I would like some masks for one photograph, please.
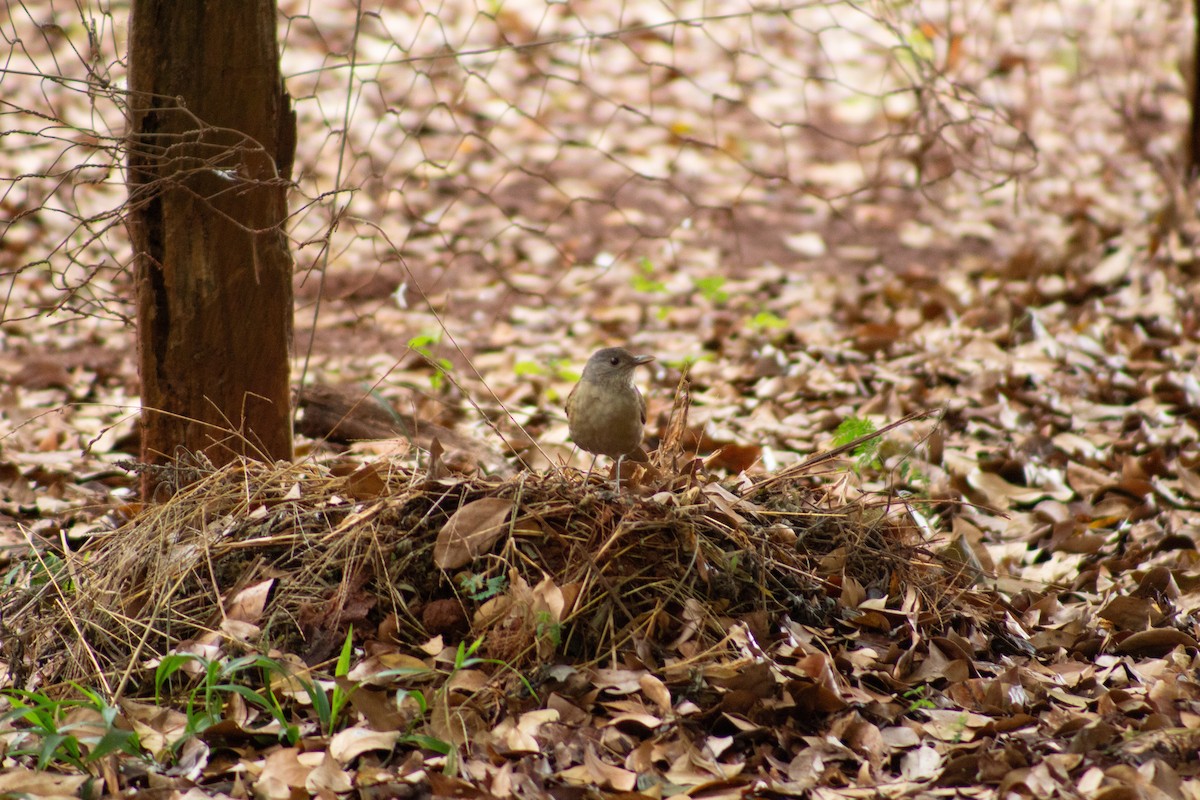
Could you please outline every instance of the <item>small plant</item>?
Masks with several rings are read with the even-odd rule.
[[[894,454],[895,447],[888,449],[885,442],[879,438],[873,438],[859,444],[851,451],[855,459],[853,469],[857,474],[869,468],[879,470],[884,467],[884,458]],[[835,447],[843,446],[855,440],[875,433],[877,428],[869,419],[852,416],[843,420],[835,431],[834,442]],[[902,484],[918,487],[918,495],[928,491],[929,477],[907,458],[903,458],[897,466],[895,471]]]
[[[955,732],[951,741],[954,745],[963,742],[963,737],[966,731],[969,720],[966,712],[961,712],[955,719],[953,728]]]
[[[929,35],[933,31],[922,26],[913,28],[906,38],[908,46],[907,51],[916,61],[927,62],[933,62],[936,55],[934,44]]]
[[[574,383],[579,380],[581,374],[571,369],[571,362],[566,359],[552,359],[546,365],[533,361],[521,361],[514,364],[513,369],[516,377],[538,377],[550,375],[559,380]],[[559,398],[558,392],[551,386],[547,386],[545,390],[546,398],[553,403]]]
[[[411,730],[399,737],[398,742],[412,745],[433,751],[441,755],[450,756],[454,750],[453,744],[433,736],[413,732]],[[424,720],[429,714],[430,706],[423,692],[419,690],[399,689],[397,693],[396,702],[398,707],[407,699],[411,698],[417,705],[419,714],[414,720],[413,725],[419,720]]]
[[[461,576],[460,581],[460,586],[464,593],[473,601],[483,601],[502,593],[507,587],[507,577],[503,575],[498,575],[490,577],[471,573]]]
[[[652,262],[647,258],[643,257],[638,261],[637,271],[630,281],[633,288],[639,292],[653,294],[666,294],[668,290],[665,283],[654,278],[655,269]]]
[[[483,642],[482,638],[476,640],[468,646],[465,642],[460,642],[457,648],[452,671],[456,671],[485,664],[490,664],[514,672],[531,696],[536,698],[537,694],[527,679],[508,663],[498,659],[479,658],[474,655]]]
[[[114,752],[141,757],[142,751],[136,732],[117,726],[119,710],[96,692],[76,684],[70,684],[84,699],[55,700],[42,693],[9,688],[2,693],[13,707],[0,718],[0,725],[18,721],[24,723],[26,733],[41,740],[38,749],[12,749],[7,755],[37,755],[37,769],[42,770],[57,762],[67,763],[85,772],[90,772],[89,764]],[[72,712],[83,709],[93,712],[99,719],[88,716],[82,719],[67,721]]]
[[[278,700],[271,691],[260,692],[240,683],[233,682],[240,674],[250,670],[261,670],[266,673],[288,674],[281,662],[259,655],[249,655],[227,661],[214,660],[192,653],[169,654],[160,661],[155,674],[155,697],[161,705],[163,687],[190,662],[198,664],[203,670],[199,684],[189,692],[185,710],[187,721],[183,735],[171,746],[177,749],[188,739],[198,735],[224,719],[225,695],[237,694],[250,705],[266,711],[280,726],[279,738],[293,745],[299,740],[300,733],[298,727],[288,721]]]
[[[701,292],[702,296],[711,303],[720,304],[727,302],[729,298],[728,292],[723,289],[726,280],[724,276],[717,275],[703,278],[694,278],[693,283],[697,290]]]
[[[927,493],[930,480],[927,474],[912,464],[909,460],[905,459],[900,464],[897,469],[897,473],[902,482],[919,488],[924,491],[921,493]]]
[[[513,367],[514,373],[517,377],[533,377],[545,375],[547,371],[542,365],[534,361],[521,361],[515,363]]]
[[[40,587],[54,580],[64,591],[74,591],[74,585],[65,569],[65,561],[52,553],[43,553],[32,559],[21,559],[5,573],[2,583],[4,587],[11,587],[19,584],[26,579],[30,587]]]
[[[446,376],[453,365],[447,358],[435,356],[432,351],[433,347],[440,343],[441,339],[440,333],[424,333],[410,339],[407,344],[410,349],[421,355],[430,366],[434,368],[434,372],[430,377],[431,388],[436,391],[441,391],[447,384]]]
[[[202,733],[224,719],[224,705],[229,694],[237,694],[249,705],[267,712],[280,728],[279,738],[293,745],[300,740],[300,728],[288,718],[271,684],[299,686],[309,699],[323,734],[332,736],[341,725],[343,711],[349,701],[350,692],[337,685],[329,692],[317,681],[295,673],[284,664],[266,656],[250,655],[222,662],[187,652],[179,652],[163,658],[155,672],[155,697],[161,705],[163,688],[191,661],[204,670],[199,683],[188,692],[186,711],[187,725],[180,739],[171,744],[176,749],[187,740]],[[349,673],[354,631],[353,626],[348,629],[334,668],[334,675],[341,679]],[[241,675],[252,670],[262,673],[263,690],[259,691],[238,681]]]
[[[280,727],[279,738],[293,745],[299,740],[300,730],[296,724],[289,722],[281,703],[272,688],[273,681],[285,686],[297,686],[308,696],[323,734],[331,735],[340,727],[342,714],[351,692],[337,685],[329,692],[314,679],[299,675],[277,660],[259,655],[249,655],[224,662],[205,658],[196,654],[169,654],[159,663],[155,676],[155,698],[161,705],[163,689],[189,662],[197,663],[203,670],[200,683],[189,691],[185,714],[188,721],[183,736],[171,745],[176,749],[186,741],[222,721],[226,695],[237,694],[251,706],[266,711]],[[350,670],[353,628],[348,630],[335,666],[334,677],[344,677]],[[244,673],[253,670],[261,671],[262,692],[236,681]]]
[[[834,447],[840,447],[846,445],[855,440],[875,433],[877,429],[873,422],[868,419],[854,416],[850,416],[843,420],[835,431],[834,440]],[[882,468],[882,463],[879,457],[879,451],[880,439],[874,438],[861,443],[853,449],[852,454],[855,459],[854,469],[857,474],[869,467]]]
[[[397,690],[397,706],[409,699],[416,703],[420,716],[413,721],[410,730],[399,740],[446,755],[453,755],[454,745],[437,738],[412,732],[418,721],[426,720],[432,708],[446,708],[445,694],[454,674],[462,670],[471,669],[484,664],[490,664],[514,671],[531,696],[537,698],[536,693],[528,680],[507,663],[496,659],[481,658],[475,655],[484,639],[478,639],[468,645],[465,641],[458,644],[451,667],[446,675],[446,680],[442,687],[435,689],[431,698],[423,690],[404,688]],[[398,667],[383,671],[374,676],[375,680],[390,677],[423,678],[443,672],[427,667]]]
[[[567,359],[553,359],[550,363],[550,367],[556,378],[566,381],[575,382],[581,377],[581,373],[575,371],[572,367],[571,361]]]
[[[699,362],[710,362],[715,360],[715,355],[711,353],[703,353],[699,355],[691,355],[677,359],[663,358],[662,363],[668,368],[681,371],[687,371],[695,364]]]
[[[537,615],[536,636],[540,640],[548,640],[556,652],[562,642],[562,624],[554,621],[551,615],[548,611],[541,611]]]
[[[911,713],[919,710],[932,709],[936,708],[936,704],[932,700],[927,697],[928,686],[921,685],[907,691],[902,696],[905,700],[909,701],[908,712]]]
[[[302,686],[312,702],[324,735],[331,735],[335,733],[340,724],[342,712],[352,691],[344,690],[340,684],[335,683],[330,696],[314,681],[296,676],[295,678]],[[352,645],[353,625],[348,630],[335,667],[334,676],[342,679],[349,673],[351,656],[353,652]]]
[[[787,327],[787,323],[784,319],[769,311],[764,310],[759,312],[752,317],[748,322],[749,327],[756,331],[762,332],[781,329]]]

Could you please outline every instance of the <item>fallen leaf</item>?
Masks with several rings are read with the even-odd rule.
[[[493,497],[485,497],[462,506],[449,518],[440,531],[434,545],[434,564],[444,570],[456,569],[469,563],[481,554],[490,550],[506,530],[505,522],[514,506],[511,500]]]
[[[391,752],[401,734],[400,730],[378,731],[362,726],[355,726],[341,730],[331,737],[328,746],[328,753],[338,764],[347,765],[363,753],[375,750]]]
[[[938,776],[942,763],[942,758],[935,749],[929,746],[922,746],[901,756],[900,767],[901,775],[906,779],[912,781],[928,781]]]
[[[1112,600],[1099,611],[1099,616],[1111,622],[1117,630],[1132,631],[1142,631],[1163,620],[1163,615],[1150,600],[1142,598],[1123,596],[1118,596]]]
[[[1177,647],[1182,646],[1189,648],[1198,647],[1195,639],[1189,635],[1173,628],[1158,628],[1132,634],[1121,641],[1114,650],[1118,655],[1130,655],[1148,657],[1162,657]]]

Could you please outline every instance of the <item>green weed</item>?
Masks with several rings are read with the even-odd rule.
[[[876,433],[877,428],[869,419],[851,416],[844,419],[835,431],[834,438],[834,447],[841,447],[861,437]],[[882,462],[879,455],[880,438],[874,438],[861,443],[852,450],[852,455],[855,459],[854,469],[857,474],[870,467],[882,469]]]
[[[913,688],[903,694],[902,697],[909,702],[908,711],[910,713],[920,710],[936,708],[936,704],[927,696],[928,686],[922,685]]]
[[[655,269],[652,262],[647,258],[643,257],[637,264],[637,271],[630,280],[631,285],[638,293],[659,294],[667,294],[667,284],[654,278]]]
[[[724,276],[716,276],[697,278],[693,278],[693,284],[706,300],[715,304],[722,304],[728,301],[729,297],[729,293],[723,289],[726,280]]]
[[[42,770],[55,763],[66,763],[90,774],[89,765],[108,754],[119,753],[141,757],[143,752],[136,733],[118,726],[117,721],[120,711],[96,692],[76,684],[70,684],[84,698],[56,700],[42,693],[9,688],[0,692],[13,707],[0,718],[0,724],[19,722],[24,724],[23,732],[39,740],[39,747],[32,749],[14,748],[7,755],[37,755],[37,769]],[[79,709],[93,712],[99,719],[88,716],[68,721]]]
[[[474,601],[482,601],[502,593],[507,587],[507,576],[499,575],[488,577],[472,573],[461,576],[460,581],[460,587],[469,598]]]
[[[432,351],[433,347],[440,343],[441,339],[440,333],[424,333],[410,339],[407,344],[409,348],[421,355],[428,364],[434,369],[434,373],[430,376],[430,387],[435,391],[441,391],[447,384],[446,376],[450,371],[453,365],[447,358],[435,356]]]
[[[782,329],[787,327],[787,322],[782,318],[770,311],[763,310],[754,315],[747,323],[751,329],[760,332]]]

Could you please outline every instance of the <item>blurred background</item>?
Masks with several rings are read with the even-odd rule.
[[[769,469],[814,451],[844,416],[881,414],[884,419],[953,399],[965,381],[1012,375],[1009,348],[1061,323],[1080,331],[1077,314],[1030,315],[1027,309],[1096,303],[1137,269],[1146,271],[1122,306],[1153,339],[1155,320],[1183,316],[1192,285],[1161,270],[1167,263],[1191,276],[1193,212],[1184,194],[1192,13],[1185,3],[948,0],[944,2],[548,2],[544,0],[338,3],[281,1],[277,8],[282,70],[298,119],[298,139],[286,232],[295,262],[295,382],[357,386],[413,416],[494,440],[485,416],[519,448],[532,436],[553,460],[569,455],[561,403],[591,350],[614,343],[659,356],[648,393],[660,424],[682,365],[692,364],[696,429],[716,442],[753,442]],[[107,463],[136,453],[136,374],[125,179],[127,2],[5,2],[0,101],[0,457],[31,487],[58,480],[64,498],[108,471]]]

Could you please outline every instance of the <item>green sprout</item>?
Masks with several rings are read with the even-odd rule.
[[[142,750],[136,733],[118,725],[119,710],[94,691],[72,682],[71,686],[85,698],[57,700],[42,693],[16,689],[6,689],[2,693],[12,708],[0,718],[0,725],[18,721],[25,726],[22,730],[41,741],[37,749],[11,749],[6,755],[37,755],[37,770],[43,770],[55,763],[65,763],[89,773],[88,766],[104,756],[118,752],[140,757]],[[88,717],[74,719],[76,710],[88,710],[99,716],[99,721]]]
[[[554,621],[549,612],[544,610],[537,613],[536,635],[539,640],[546,639],[550,642],[555,650],[562,644],[562,624]]]
[[[654,278],[655,269],[652,262],[648,258],[642,257],[637,266],[638,273],[631,278],[631,285],[637,292],[657,294],[664,294],[668,291],[665,283]]]
[[[775,330],[787,327],[787,323],[784,319],[769,311],[763,311],[759,312],[747,322],[752,329],[759,331]]]
[[[408,347],[422,356],[430,366],[434,368],[434,374],[430,376],[430,386],[436,391],[442,390],[446,384],[446,376],[453,365],[447,358],[434,356],[432,348],[441,342],[441,333],[424,333],[414,337],[408,341]]]
[[[834,440],[834,447],[840,447],[864,436],[868,436],[875,433],[877,428],[869,419],[851,416],[843,420],[835,431]],[[879,458],[879,450],[880,440],[876,438],[861,443],[853,449],[852,454],[855,459],[854,472],[860,472],[869,467],[881,468],[882,464]]]
[[[695,287],[702,295],[708,301],[715,304],[722,304],[729,300],[729,293],[723,289],[726,279],[722,276],[717,275],[703,278],[693,278],[693,283]]]
[[[460,586],[464,593],[472,600],[477,602],[489,599],[503,592],[507,587],[507,576],[499,575],[488,577],[476,574],[468,574],[460,577]]]
[[[919,710],[936,708],[936,704],[932,700],[927,697],[928,686],[923,685],[912,688],[901,696],[909,702],[908,713]]]
[[[546,373],[546,369],[536,362],[532,361],[523,361],[514,363],[514,372],[517,377],[542,376]]]

